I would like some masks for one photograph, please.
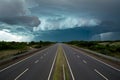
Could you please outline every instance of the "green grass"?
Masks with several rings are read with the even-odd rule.
[[[55,66],[53,71],[55,71],[53,73],[52,80],[63,80],[63,66],[64,64],[65,74],[66,79],[64,80],[69,80],[70,78],[70,74],[68,66],[64,55],[63,50],[61,46],[59,46],[58,49],[58,51],[56,59]]]

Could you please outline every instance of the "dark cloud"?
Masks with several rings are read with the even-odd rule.
[[[28,26],[35,27],[39,25],[40,23],[39,19],[37,17],[27,16],[17,16],[19,17],[14,17],[0,18],[1,23],[2,22],[4,22],[11,25],[19,25]]]
[[[34,17],[30,15],[30,12],[27,6],[26,7],[26,3],[25,0],[0,0],[0,21],[11,25],[19,25],[30,26],[34,27],[39,25],[40,23],[40,19],[39,21],[38,17]]]
[[[44,0],[30,0],[34,2],[34,3],[37,2],[35,3],[39,5],[38,6],[33,7],[34,11],[37,10],[36,12],[44,12],[49,13],[47,12],[51,13],[53,11],[55,12],[52,14],[56,14],[56,12],[60,12],[60,14],[63,13],[73,14],[73,15],[75,14],[82,15],[80,14],[84,15],[81,13],[92,15],[98,16],[100,15],[104,15],[104,17],[103,18],[108,15],[109,17],[109,15],[116,16],[115,14],[119,15],[120,11],[119,9],[120,5],[119,6],[120,2],[119,0],[98,0],[100,1],[96,0],[58,0],[60,1],[56,0],[50,0],[44,1],[46,0],[42,1]]]
[[[0,0],[0,18],[4,17],[2,18],[7,17],[11,17],[20,16],[27,15],[28,11],[29,12],[25,5],[25,2],[22,0]]]
[[[88,29],[93,33],[96,34],[108,32],[113,32],[120,31],[120,27],[119,29],[120,23],[120,15],[119,17],[120,11],[120,7],[119,3],[120,5],[120,0],[98,0],[100,1],[96,0],[59,0],[61,1],[55,0],[49,0],[45,1],[41,0],[32,0],[30,1],[37,2],[35,3],[39,5],[31,8],[32,13],[37,15],[40,16],[52,16],[54,19],[55,20],[58,15],[61,15],[61,19],[63,15],[64,16],[70,17],[73,16],[74,19],[74,15],[76,17],[85,18],[89,18],[94,19],[94,18],[101,21],[101,24],[98,26],[90,27],[90,29],[88,25]],[[53,23],[59,20],[57,20],[52,23],[55,24]],[[68,25],[67,27],[69,27]]]
[[[48,31],[40,32],[41,35],[37,35],[40,33],[35,34],[34,40],[39,41],[39,40],[43,40],[48,41],[46,40],[55,41],[64,41],[79,40],[90,40],[90,39],[92,35],[90,31],[85,28],[75,28],[73,29],[58,30],[54,30]]]
[[[0,25],[0,30],[4,29],[2,28],[9,29],[15,33],[21,32],[22,33],[28,34],[28,33],[34,36],[35,37],[34,40],[50,40],[59,41],[78,40],[107,40],[107,39],[111,40],[120,39],[119,35],[120,33],[120,7],[120,0],[0,0],[0,21],[8,24]],[[23,27],[24,26],[33,26],[31,27]],[[34,27],[34,26],[38,26],[39,27]],[[21,26],[22,24],[22,27],[19,27]],[[32,16],[37,16],[35,17]],[[15,27],[13,28],[10,27]],[[40,17],[40,21],[39,19]],[[41,25],[40,23],[41,21]],[[102,38],[101,36],[102,34]]]

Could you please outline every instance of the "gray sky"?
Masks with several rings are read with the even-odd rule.
[[[120,0],[0,0],[0,40],[11,41],[31,41],[33,40],[37,41],[42,40],[61,41],[80,40],[119,40],[120,38],[118,35],[120,35]]]

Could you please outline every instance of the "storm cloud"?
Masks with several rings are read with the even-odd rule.
[[[96,20],[98,19],[94,19],[80,18],[70,17],[66,17],[61,19],[60,18],[56,19],[55,18],[51,19],[47,18],[49,19],[43,19],[41,18],[42,23],[37,27],[34,28],[35,31],[39,31],[40,30],[44,31],[49,30],[58,30],[67,29],[79,27],[83,27],[86,26],[87,27],[92,26],[90,27],[96,26],[102,23],[100,22],[102,21]]]
[[[30,40],[44,40],[61,41],[80,40],[116,40],[120,39],[120,37],[118,36],[120,33],[120,0],[0,0],[0,30],[3,31],[3,29],[6,29],[10,31],[9,33],[16,34],[22,36],[33,36],[33,39]]]
[[[40,19],[39,21],[38,17],[36,17],[32,16],[30,11],[29,10],[27,6],[27,4],[25,0],[0,0],[0,21],[11,25],[19,25],[30,26],[35,27],[33,26],[38,26],[40,23]]]
[[[37,18],[39,17],[27,16],[20,16],[16,17],[10,17],[4,18],[0,18],[1,22],[4,22],[11,25],[21,25],[26,26],[35,27],[39,25],[40,23],[39,19]]]

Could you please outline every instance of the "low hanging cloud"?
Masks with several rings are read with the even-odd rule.
[[[19,25],[30,26],[35,27],[33,26],[38,26],[40,23],[40,21],[37,17],[31,16],[31,13],[26,5],[27,4],[25,0],[0,0],[0,21],[11,25]]]
[[[68,17],[64,18],[59,19],[61,18],[55,19],[57,18],[49,19],[44,19],[46,18],[41,19],[41,23],[38,27],[34,27],[34,31],[44,30],[42,31],[51,30],[57,30],[66,29],[80,27],[81,27],[96,26],[100,24],[102,22],[100,20],[94,19],[81,18]]]
[[[91,40],[103,40],[101,41],[108,40],[119,40],[120,38],[120,37],[118,37],[120,34],[120,32],[107,32],[98,34],[92,36]]]
[[[0,20],[2,22],[4,22],[11,25],[19,25],[28,26],[35,27],[33,26],[38,26],[40,23],[39,19],[37,17],[29,16],[20,16],[16,17],[12,17],[2,18]]]
[[[0,31],[3,31],[2,34],[8,34],[6,35],[4,36],[0,35],[0,39],[9,40],[13,40],[19,41],[16,39],[18,35],[18,37],[22,37],[26,40],[25,36],[26,37],[31,36],[37,37],[38,40],[46,39],[55,40],[66,40],[74,40],[72,39],[81,40],[88,40],[92,38],[92,40],[101,40],[101,34],[102,36],[102,40],[113,39],[120,39],[118,36],[120,35],[120,9],[119,10],[120,4],[120,0],[58,0],[9,0],[0,0]],[[32,38],[27,38],[28,41]],[[11,36],[9,38],[7,35]],[[36,40],[36,37],[35,39],[32,40]],[[80,28],[75,28],[78,27]],[[5,29],[7,30],[2,30]]]

